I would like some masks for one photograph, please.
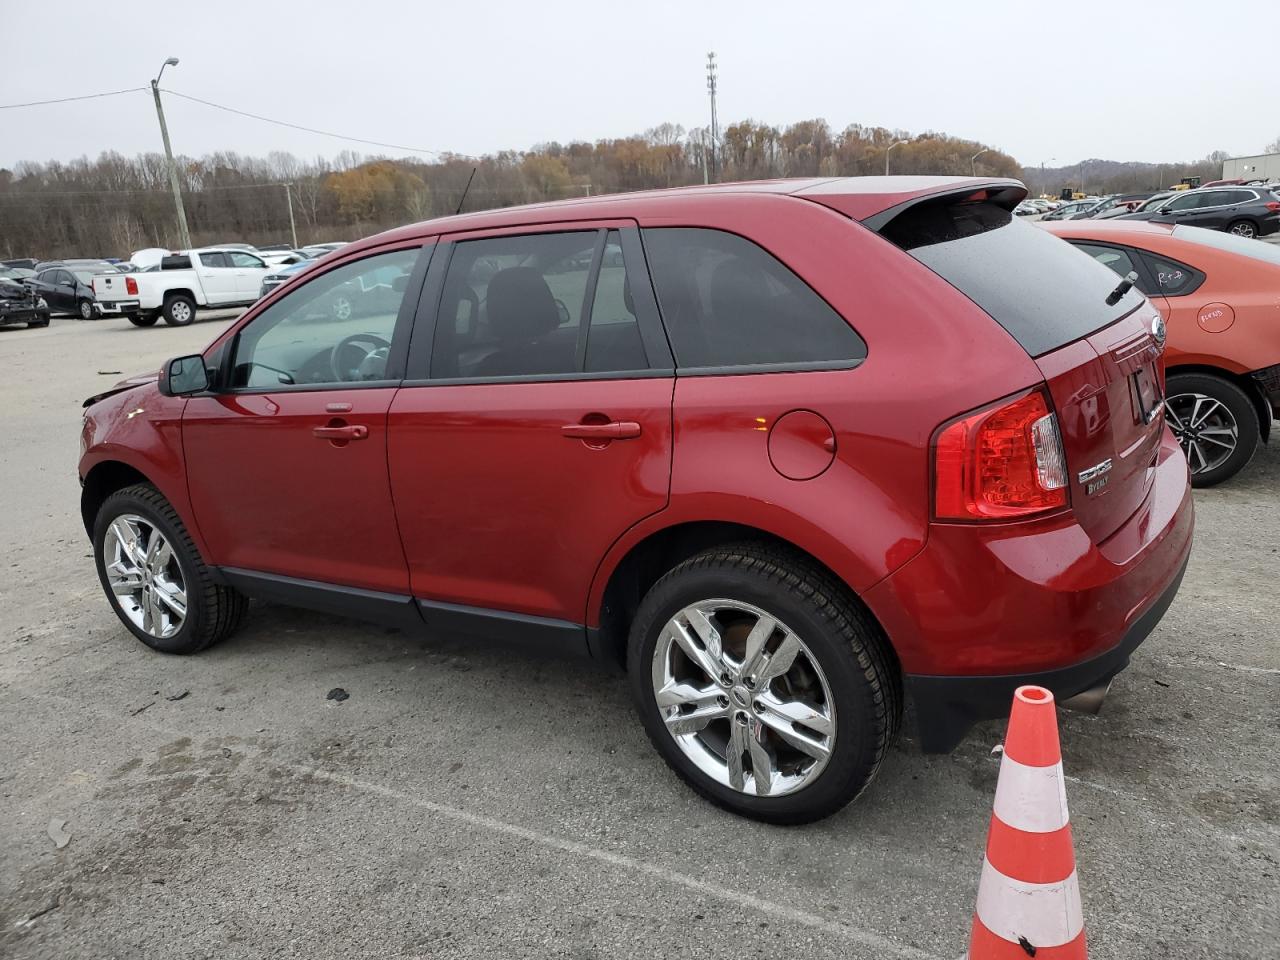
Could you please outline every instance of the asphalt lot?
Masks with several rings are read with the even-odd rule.
[[[240,635],[196,658],[152,654],[120,627],[99,590],[79,516],[75,467],[81,399],[127,375],[203,346],[226,321],[139,330],[121,321],[55,321],[47,330],[0,329],[0,362],[5,368],[0,540],[10,547],[0,591],[0,956],[19,958],[689,957],[956,958],[965,948],[996,779],[1000,724],[983,725],[950,757],[923,757],[909,727],[866,796],[819,825],[785,829],[742,821],[709,806],[680,784],[651,749],[632,713],[623,679],[588,664],[545,660],[456,638],[419,636],[258,604]],[[1101,716],[1062,714],[1063,747],[1088,936],[1093,958],[1258,958],[1273,955],[1280,936],[1280,606],[1275,585],[1280,449],[1270,448],[1228,486],[1197,493],[1198,539],[1186,582],[1163,623],[1116,682]],[[64,821],[71,840],[59,850],[48,834],[51,819]],[[342,704],[325,699],[334,686],[351,693]]]

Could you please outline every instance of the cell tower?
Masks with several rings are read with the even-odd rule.
[[[717,156],[718,132],[717,107],[716,103],[717,91],[717,75],[716,56],[715,52],[708,52],[707,57],[707,89],[709,94],[711,115],[710,134],[710,182],[718,182],[718,160]]]

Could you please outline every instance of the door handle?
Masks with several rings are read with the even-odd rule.
[[[334,441],[362,440],[368,437],[368,426],[358,425],[333,425],[313,428],[313,436],[319,439]]]
[[[565,425],[561,427],[562,436],[573,439],[594,440],[617,440],[637,438],[641,435],[641,427],[638,422],[630,421],[614,421],[616,422]]]

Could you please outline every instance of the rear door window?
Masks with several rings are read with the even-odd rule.
[[[646,228],[643,236],[659,307],[680,369],[716,369],[746,366],[798,366],[855,362],[866,356],[866,344],[845,319],[784,264],[752,241],[728,232],[698,228]]]
[[[445,278],[431,359],[430,377],[447,379],[536,378],[645,372],[650,366],[641,335],[618,230],[591,229],[549,233],[509,235],[456,242]]]
[[[1113,307],[1105,301],[1118,284],[1114,273],[1092,258],[1081,256],[1071,245],[1040,228],[1019,221],[1007,210],[991,202],[944,199],[914,205],[882,227],[880,233],[964,293],[1006,330],[1034,358],[1089,335],[1123,317],[1142,303],[1144,293],[1132,287]]]

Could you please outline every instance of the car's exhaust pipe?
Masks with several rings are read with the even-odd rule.
[[[1113,678],[1108,679],[1071,697],[1058,701],[1060,706],[1078,712],[1094,715],[1098,714],[1109,691]]]

